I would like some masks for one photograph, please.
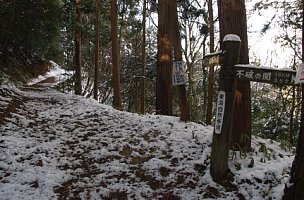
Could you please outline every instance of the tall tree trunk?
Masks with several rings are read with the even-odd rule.
[[[206,123],[209,125],[211,125],[212,116],[213,104],[213,95],[214,77],[214,65],[210,65],[212,66],[209,66],[208,86],[208,100],[206,118]],[[214,29],[213,10],[213,1],[211,0],[209,0],[208,3],[209,20],[210,32],[210,53],[213,53],[214,51]]]
[[[175,0],[170,0],[170,8],[171,8],[170,12],[169,12],[171,16],[170,15],[171,23],[170,21],[171,26],[173,43],[174,51],[174,55],[175,61],[181,61],[183,60],[182,55],[181,37],[180,35],[178,18],[177,5],[177,1]],[[186,86],[184,85],[180,85],[178,86],[179,94],[179,103],[181,115],[180,119],[182,120],[180,121],[189,121],[190,119],[190,111],[188,103],[187,96]]]
[[[112,28],[111,32],[112,40],[112,57],[113,73],[114,95],[113,104],[115,108],[120,110],[121,108],[121,104],[120,77],[120,53],[118,39],[118,25],[117,6],[117,1],[115,0],[111,0],[111,16]]]
[[[157,114],[169,115],[173,115],[173,94],[171,74],[172,72],[172,43],[169,17],[169,13],[170,7],[169,0],[162,0],[158,2],[158,33],[157,44],[158,48],[157,61],[156,87],[156,110]]]
[[[81,0],[75,0],[76,14],[75,37],[74,35],[75,51],[75,94],[77,95],[81,95],[82,93],[82,82],[81,71],[82,65],[81,56],[82,58],[81,49],[81,9],[80,11],[81,4]]]
[[[142,29],[143,27],[142,36],[142,59],[141,76],[142,80],[141,89],[141,113],[144,114],[145,112],[145,98],[146,94],[145,91],[146,87],[145,80],[145,74],[146,56],[146,0],[143,0],[143,16]]]
[[[303,191],[304,181],[304,87],[302,83],[302,95],[301,120],[299,136],[298,140],[296,153],[295,158],[292,165],[289,182],[285,186],[283,199],[286,200],[294,200],[303,199],[304,195],[304,189]],[[304,0],[302,0],[301,9],[302,7],[302,62],[304,62]]]
[[[100,4],[100,0],[96,0],[96,14],[95,31],[96,36],[95,43],[95,65],[94,88],[94,99],[97,100],[98,100],[98,91],[99,67],[99,52],[100,46],[99,48],[100,43],[99,36],[99,18],[100,10],[99,8]]]
[[[249,64],[248,48],[247,25],[245,4],[245,0],[218,0],[218,9],[220,25],[220,34],[221,42],[226,34],[234,34],[238,35],[241,39],[241,46],[240,63],[245,64]],[[233,130],[233,134],[231,140],[231,147],[247,151],[245,150],[249,151],[251,147],[251,134],[252,130],[251,119],[251,104],[250,81],[237,81],[237,88],[235,106],[235,110]]]

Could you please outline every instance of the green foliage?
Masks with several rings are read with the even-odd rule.
[[[136,77],[140,76],[142,39],[141,12],[141,1],[122,0],[118,2],[118,26],[120,50],[121,78],[121,85],[124,110],[136,112],[140,90],[140,80]],[[100,7],[100,57],[99,92],[99,100],[103,103],[112,105],[112,71],[111,50],[112,46],[111,39],[111,21],[110,10],[111,8],[110,1],[101,0]],[[89,98],[92,94],[92,89],[94,73],[95,45],[95,0],[81,1],[82,23],[78,25],[82,27],[82,54],[83,72],[84,94]],[[62,53],[61,64],[68,69],[73,69],[74,45],[74,30],[76,25],[74,17],[75,9],[74,1],[64,1],[63,10],[61,17],[61,43],[60,50]],[[156,40],[149,35],[152,32],[148,29],[147,34],[147,53],[148,51],[147,62],[148,67],[146,71],[147,75],[147,99],[149,105],[154,104],[153,99],[155,95],[150,94],[154,92],[154,79],[155,76],[154,71],[155,59],[152,57],[156,54],[150,50],[155,47]],[[152,30],[154,35],[156,31]]]
[[[298,132],[299,128],[299,118],[296,116],[293,117],[294,123],[292,124],[293,130],[290,130],[290,110],[293,106],[292,96],[291,91],[289,87],[283,88],[277,88],[268,84],[262,84],[256,83],[252,88],[252,110],[253,130],[253,134],[257,135],[264,138],[268,138],[279,141],[285,143],[290,140],[290,132],[293,131],[292,138]]]
[[[263,152],[261,153],[267,154],[267,148],[265,144],[263,143],[261,143],[261,145],[259,149],[259,152]]]
[[[6,1],[0,4],[0,16],[1,31],[0,35],[1,43],[5,45],[11,44],[16,47],[21,47],[42,57],[56,57],[58,53],[60,26],[60,16],[62,5],[62,0],[46,0],[42,1],[28,0],[26,1],[18,0]]]
[[[287,140],[289,139],[284,138],[286,139],[282,139],[280,145],[281,148],[287,151],[292,151],[293,149],[293,144],[292,144]]]
[[[297,87],[293,90],[291,87],[279,88],[268,85],[262,86],[258,84],[253,87],[252,93],[253,99],[252,105],[253,119],[253,133],[264,138],[270,138],[279,141],[283,149],[289,149],[296,144],[298,135],[300,122],[299,119],[300,107],[299,109],[300,93]],[[293,51],[293,55],[289,58],[285,55],[285,61],[290,60],[290,64],[289,68],[293,69],[297,69],[297,63],[301,63],[302,55],[301,49],[302,21],[303,20],[302,15],[303,1],[295,0],[288,0],[279,1],[274,0],[270,1],[261,1],[256,3],[253,9],[255,11],[261,16],[265,13],[270,11],[275,13],[268,21],[260,32],[263,34],[272,29],[276,28],[276,32],[275,42]]]

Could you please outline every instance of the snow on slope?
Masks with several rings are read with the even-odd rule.
[[[141,199],[270,199],[280,199],[286,182],[293,157],[290,152],[282,151],[277,143],[253,137],[252,145],[253,151],[247,153],[240,158],[240,152],[231,152],[230,169],[234,175],[232,183],[224,187],[213,182],[209,171],[212,134],[213,128],[190,122],[186,123],[180,122],[178,118],[152,115],[141,115],[118,111],[108,106],[100,104],[94,100],[72,95],[63,94],[49,88],[28,86],[19,89],[1,85],[0,90],[0,111],[4,118],[0,122],[0,199]],[[253,159],[253,166],[249,166]]]
[[[67,71],[61,68],[59,65],[52,61],[49,61],[50,65],[51,65],[50,69],[47,73],[43,75],[39,75],[38,77],[31,80],[28,84],[29,85],[33,85],[38,84],[51,87],[61,82],[63,82],[69,78],[74,73],[71,71]],[[45,81],[45,80],[53,78],[52,81]]]
[[[22,105],[1,127],[1,156],[1,167],[5,174],[1,179],[0,190],[1,196],[10,199],[40,199],[44,197],[50,199],[60,196],[73,198],[77,196],[85,198],[88,194],[91,199],[106,198],[114,192],[125,193],[131,198],[140,199],[152,198],[163,195],[168,192],[186,199],[198,198],[202,190],[201,186],[211,179],[202,179],[205,160],[210,153],[207,147],[210,142],[211,127],[207,128],[203,126],[191,123],[180,123],[178,118],[146,115],[142,116],[114,110],[110,107],[98,104],[96,101],[75,96],[68,96],[47,88],[45,91],[19,91],[22,97]],[[62,190],[68,193],[57,194]]]
[[[209,162],[212,128],[193,123],[181,123],[178,118],[152,115],[139,115],[115,110],[108,106],[102,105],[93,100],[71,95],[66,95],[47,88],[34,88],[26,87],[21,90],[15,89],[13,93],[18,95],[13,96],[20,104],[0,127],[1,136],[0,145],[1,152],[0,163],[1,174],[0,179],[0,199],[76,199],[126,199],[206,199],[210,198],[223,199],[263,199],[267,197],[279,199],[286,181],[288,168],[291,164],[293,158],[286,152],[280,150],[277,144],[259,139],[253,139],[254,152],[247,154],[246,159],[235,158],[229,162],[234,175],[234,183],[237,189],[229,190],[213,182],[209,173]],[[263,142],[270,154],[258,150]],[[252,168],[247,167],[252,157],[256,161]],[[1,90],[8,89],[2,85]]]

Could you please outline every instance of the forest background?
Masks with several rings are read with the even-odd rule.
[[[80,22],[76,20],[75,15],[76,9],[75,2],[71,0],[63,1],[59,0],[29,1],[15,0],[11,1],[2,1],[0,6],[1,24],[0,42],[1,40],[1,73],[5,74],[24,73],[19,70],[14,70],[14,66],[20,65],[33,71],[32,75],[35,75],[35,65],[49,60],[53,60],[67,70],[74,70],[75,64],[75,30],[81,30],[82,78],[82,95],[89,98],[94,96],[94,90],[96,35],[96,2],[92,0],[82,1],[80,5],[81,18]],[[122,110],[141,113],[156,113],[155,103],[156,93],[157,39],[157,1],[149,0],[145,2],[146,13],[143,19],[143,1],[120,0],[118,4],[117,16],[118,20],[118,41],[120,49],[120,73]],[[261,1],[247,0],[246,4],[248,25],[250,63],[270,67],[297,69],[301,61],[301,23],[300,1],[296,0],[288,1]],[[210,52],[210,32],[215,32],[214,51],[220,51],[218,21],[216,2],[206,1],[185,0],[178,2],[178,9],[184,59],[188,78],[187,89],[191,120],[200,123],[206,123],[208,90],[208,67],[202,66],[202,59],[204,55]],[[260,83],[251,84],[253,134],[280,141],[283,147],[290,148],[296,144],[300,118],[300,88],[287,86],[282,87]],[[112,105],[113,101],[112,53],[111,20],[111,1],[101,0],[99,6],[99,33],[100,47],[98,51],[98,63],[100,67],[98,71],[98,101],[104,104]],[[64,92],[74,92],[74,80],[73,78],[57,87]],[[173,90],[173,115],[179,115],[177,88]],[[215,66],[215,74],[213,96],[216,96],[218,73],[219,68]],[[211,30],[210,15],[215,23],[215,29]],[[213,17],[208,6],[209,2],[213,4]],[[140,107],[143,96],[145,103],[144,110]],[[141,93],[144,78],[145,85],[145,94]],[[5,81],[5,76],[0,76],[1,82]],[[14,59],[17,55],[20,59]],[[142,71],[144,65],[144,77]]]

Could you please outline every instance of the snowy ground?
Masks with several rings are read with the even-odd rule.
[[[256,138],[252,142],[253,152],[248,153],[244,152],[231,152],[230,169],[234,175],[232,183],[224,187],[213,182],[209,174],[210,162],[210,148],[213,128],[193,123],[182,123],[175,117],[148,115],[139,115],[115,110],[108,106],[102,105],[93,100],[73,95],[63,94],[44,86],[39,86],[36,81],[35,86],[25,86],[19,89],[9,86],[0,86],[0,199],[27,199],[31,200],[52,199],[183,199],[187,200],[198,199],[280,199],[286,182],[293,157],[290,152],[282,151],[277,143]],[[253,160],[254,164],[249,166]]]
[[[42,86],[47,86],[51,87],[56,85],[58,83],[63,82],[69,78],[73,73],[72,71],[67,71],[61,68],[59,65],[52,61],[49,61],[51,69],[45,74],[44,75],[40,75],[36,78],[32,79],[28,84],[29,86],[33,86],[37,85]]]

